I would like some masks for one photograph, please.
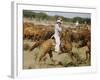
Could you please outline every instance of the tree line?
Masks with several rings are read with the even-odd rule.
[[[62,18],[64,22],[72,22],[76,23],[74,22],[79,21],[80,24],[85,24],[83,23],[91,24],[91,19],[89,18],[84,18],[80,17],[76,16],[78,17],[68,18],[67,16],[67,18],[60,15],[51,16],[43,12],[37,13],[38,12],[34,12],[30,10],[23,10],[23,17],[32,18],[30,19],[34,18],[32,19],[43,20],[49,20],[54,21],[58,18],[56,17],[61,17]]]

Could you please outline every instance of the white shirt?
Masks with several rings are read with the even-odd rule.
[[[62,31],[62,28],[57,24],[55,24],[55,36],[59,36],[61,31]]]

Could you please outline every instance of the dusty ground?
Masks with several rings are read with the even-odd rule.
[[[46,55],[46,59],[43,61],[41,61],[41,65],[36,66],[38,65],[36,65],[34,57],[35,57],[34,52],[34,50],[30,51],[29,49],[33,46],[31,45],[35,43],[34,42],[30,40],[24,40],[24,48],[23,57],[24,55],[23,60],[23,67],[24,69],[28,69],[43,68],[53,68],[58,67],[56,68],[65,67],[69,67],[84,66],[90,66],[90,62],[89,58],[86,62],[80,63],[78,64],[75,57],[73,57],[73,59],[67,54],[69,53],[63,53],[59,55],[55,56],[55,52],[53,51],[52,50],[53,58],[58,60],[59,62],[59,60],[63,63],[61,64],[55,64],[52,60],[52,58],[51,60],[48,54]],[[76,63],[73,65],[71,65],[72,62]],[[82,54],[82,55],[84,59],[84,54]],[[74,42],[73,45],[75,44]],[[83,50],[82,52],[84,52]],[[74,50],[74,47],[73,48]]]

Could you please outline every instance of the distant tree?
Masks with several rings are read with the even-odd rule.
[[[23,16],[26,17],[35,17],[35,13],[29,10],[23,10]]]
[[[81,17],[74,17],[73,20],[74,24],[76,21],[79,21],[79,23],[83,23],[81,22],[83,21]]]
[[[78,17],[74,17],[73,20],[73,22],[79,21],[79,23],[83,24],[85,21],[87,24],[91,24],[91,19],[89,18],[84,18]]]
[[[91,23],[91,19],[89,18],[85,18],[84,21],[85,22],[90,25]]]

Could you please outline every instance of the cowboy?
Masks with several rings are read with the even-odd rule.
[[[61,26],[62,22],[62,19],[59,17],[56,22],[55,27],[55,31],[54,36],[56,44],[55,47],[55,52],[59,53],[60,51],[60,42],[61,44],[60,39],[60,34],[62,30]]]

